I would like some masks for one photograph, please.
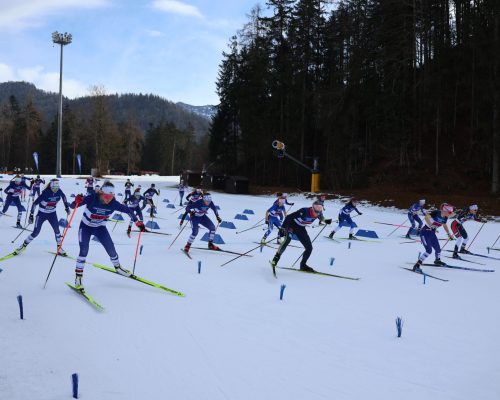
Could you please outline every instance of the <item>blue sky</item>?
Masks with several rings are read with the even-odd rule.
[[[90,86],[102,84],[108,93],[154,93],[174,102],[181,101],[194,105],[217,104],[218,99],[214,88],[222,55],[230,38],[248,20],[246,16],[259,0],[39,0],[0,0],[0,82],[19,80],[31,82],[41,89],[58,92],[59,66],[59,47],[52,44],[51,35],[52,31],[71,32],[74,42],[64,48],[64,70],[63,93],[70,98],[88,95]]]

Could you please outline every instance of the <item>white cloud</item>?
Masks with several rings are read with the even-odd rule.
[[[199,11],[197,7],[175,0],[153,0],[152,7],[161,11],[191,17],[204,18],[200,11]]]
[[[45,72],[43,67],[38,65],[33,67],[23,68],[16,70],[6,64],[0,63],[0,82],[13,81],[24,81],[32,83],[38,88],[46,91],[59,93],[59,72]],[[69,98],[74,98],[88,95],[88,85],[73,79],[63,77],[63,95]]]
[[[14,1],[10,0],[0,0],[0,29],[13,30],[21,30],[33,26],[37,26],[41,24],[44,17],[73,9],[92,9],[109,5],[109,0],[18,0]]]
[[[166,35],[163,32],[155,30],[146,30],[146,34],[151,37],[162,37]]]

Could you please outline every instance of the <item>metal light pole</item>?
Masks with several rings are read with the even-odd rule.
[[[58,122],[57,145],[56,175],[60,178],[61,177],[62,141],[62,85],[63,63],[63,47],[71,43],[72,41],[72,35],[66,32],[63,34],[56,31],[52,33],[52,42],[60,45],[60,71],[59,94],[59,101]]]

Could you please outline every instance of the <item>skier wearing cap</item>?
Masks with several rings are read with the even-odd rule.
[[[110,182],[105,182],[99,191],[88,195],[84,197],[82,194],[77,195],[74,202],[70,204],[70,208],[85,205],[86,209],[84,210],[78,233],[80,249],[79,255],[77,259],[75,271],[76,275],[75,280],[75,286],[80,289],[83,289],[82,280],[83,272],[86,259],[89,249],[89,243],[91,236],[95,236],[103,246],[108,254],[116,272],[124,276],[130,276],[131,272],[121,267],[118,255],[115,249],[114,244],[106,227],[106,222],[114,211],[122,212],[128,214],[142,232],[146,230],[142,221],[138,221],[132,210],[115,199],[115,190],[114,185]]]
[[[16,226],[18,228],[22,228],[20,223],[23,210],[21,203],[19,198],[24,190],[29,189],[29,188],[23,180],[21,176],[17,175],[9,184],[6,189],[5,188],[3,192],[7,194],[3,209],[0,212],[0,217],[7,211],[11,204],[15,205],[17,207],[18,211]]]
[[[416,227],[416,222],[418,223],[417,234],[419,234],[422,227],[423,223],[418,214],[420,211],[424,218],[426,214],[424,210],[424,206],[426,201],[425,199],[421,199],[415,203],[409,208],[407,213],[411,226],[408,231],[405,237],[411,240],[411,231]]]
[[[40,195],[40,188],[42,184],[45,184],[45,180],[40,178],[40,175],[36,175],[38,176],[32,181],[31,186],[32,191],[31,192],[31,196],[34,197],[36,193],[38,198]]]
[[[467,254],[471,254],[465,248],[469,238],[467,233],[463,225],[466,221],[473,220],[479,222],[485,223],[487,220],[480,218],[477,214],[478,210],[478,206],[474,204],[468,207],[461,210],[456,214],[456,219],[452,222],[451,227],[453,233],[457,239],[457,242],[454,248],[453,258],[460,259],[458,253]]]
[[[290,205],[291,206],[295,204],[293,203],[288,202],[288,195],[287,193],[283,193],[279,192],[276,194],[277,198],[274,203],[277,204],[277,203],[279,199],[283,199],[285,200],[284,204],[286,205]]]
[[[288,215],[283,222],[282,229],[285,239],[279,248],[271,262],[271,266],[275,267],[283,253],[292,239],[292,235],[295,235],[304,247],[304,251],[300,265],[300,270],[307,272],[315,272],[315,270],[307,265],[307,262],[312,252],[313,247],[309,236],[306,230],[306,227],[311,225],[316,219],[318,219],[326,224],[331,224],[332,220],[330,219],[325,219],[322,212],[323,210],[323,206],[320,201],[317,200],[313,202],[312,206],[299,209],[299,210]]]
[[[145,197],[141,195],[140,190],[142,189],[137,188],[132,196],[128,196],[124,201],[124,204],[128,206],[140,221],[143,221],[143,216],[142,211],[146,206],[146,201]],[[127,235],[130,236],[132,224],[134,220],[130,219],[129,224],[127,231]],[[142,207],[140,207],[140,202],[143,201]]]
[[[338,224],[330,234],[328,238],[333,238],[334,234],[344,225],[349,225],[350,227],[349,236],[349,240],[358,240],[353,234],[354,230],[358,225],[352,221],[350,214],[352,211],[356,211],[359,215],[363,215],[356,207],[358,203],[357,199],[353,197],[344,207],[340,210],[338,220]]]
[[[159,196],[160,195],[159,191],[156,190],[155,185],[153,182],[150,187],[143,194],[144,197],[146,201],[146,204],[150,205],[150,217],[153,218],[153,214],[156,212],[156,208],[154,203],[153,198],[155,194]]]
[[[273,230],[273,227],[276,226],[279,231],[278,237],[281,238],[282,236],[281,228],[282,226],[282,222],[286,216],[286,210],[284,205],[287,199],[282,198],[278,198],[269,209],[265,212],[265,221],[268,226],[268,229],[261,240],[261,244],[265,244],[268,236],[270,235]],[[279,245],[279,240],[277,237],[277,241]]]
[[[48,221],[54,231],[57,246],[59,246],[62,237],[60,233],[56,210],[58,202],[62,200],[65,207],[66,214],[69,214],[69,205],[65,195],[60,188],[59,181],[58,179],[52,179],[34,202],[33,202],[28,220],[29,224],[35,223],[33,232],[26,238],[20,247],[15,250],[16,255],[23,251],[32,240],[38,236],[45,221]],[[61,247],[59,254],[66,257],[66,252]],[[38,212],[34,221],[34,212],[37,205],[39,206]]]
[[[94,190],[94,183],[95,183],[98,181],[91,176],[86,179],[85,186],[87,190],[87,194],[91,194]]]
[[[203,198],[203,192],[201,188],[197,188],[186,196],[186,200],[191,204],[196,202]],[[181,218],[180,225],[181,227],[183,223],[189,212],[187,209],[186,210]]]
[[[131,188],[135,186],[134,185],[130,180],[131,179],[127,179],[126,183],[124,184],[125,188],[125,199],[127,199],[132,194],[131,192]]]
[[[219,224],[222,222],[217,210],[213,202],[210,193],[205,193],[201,199],[193,203],[187,205],[186,209],[190,214],[192,228],[192,232],[184,249],[185,253],[189,252],[191,245],[195,239],[199,231],[199,226],[200,224],[209,230],[208,248],[212,250],[220,250],[219,247],[213,244],[216,228],[213,223],[207,215],[209,208],[213,211]]]
[[[447,220],[454,215],[454,206],[443,202],[439,210],[435,210],[425,215],[425,225],[420,231],[420,240],[426,250],[420,254],[419,259],[413,267],[413,271],[422,273],[421,266],[424,260],[431,254],[434,248],[435,253],[435,258],[434,265],[441,266],[446,265],[440,258],[441,248],[436,235],[436,229],[443,226],[450,240],[456,240],[447,225]]]

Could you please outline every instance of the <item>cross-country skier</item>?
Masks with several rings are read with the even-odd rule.
[[[317,218],[327,224],[331,224],[332,220],[330,219],[325,219],[322,213],[323,209],[323,205],[317,200],[313,202],[311,207],[302,208],[288,215],[283,222],[282,228],[285,238],[284,242],[281,244],[272,260],[271,264],[275,267],[283,253],[292,239],[293,233],[305,248],[300,265],[300,270],[308,272],[315,272],[315,270],[307,265],[307,262],[312,252],[313,248],[310,238],[305,227],[310,226]]]
[[[285,200],[285,205],[294,205],[294,203],[292,203],[288,202],[288,195],[287,193],[283,193],[279,192],[276,194],[277,198],[275,201],[276,204],[279,198],[280,200],[280,198]]]
[[[356,211],[359,215],[363,215],[356,207],[358,203],[357,199],[353,197],[344,207],[340,210],[338,220],[338,224],[330,234],[328,238],[333,238],[334,234],[341,228],[344,223],[350,226],[349,236],[349,240],[358,240],[353,234],[354,230],[358,225],[352,221],[350,214],[352,211]]]
[[[317,196],[317,200],[323,205],[323,211],[327,210],[326,209],[325,204],[324,204],[326,200],[326,196],[325,194],[321,194]],[[324,224],[320,221],[319,220],[318,226],[322,225]]]
[[[194,203],[199,200],[203,198],[203,192],[201,188],[197,188],[186,196],[186,199],[189,203],[190,204]],[[187,208],[183,215],[180,222],[181,227],[183,223],[189,212]]]
[[[159,191],[156,190],[155,185],[153,182],[150,187],[143,194],[144,197],[146,201],[146,204],[150,205],[150,217],[153,218],[153,214],[156,212],[156,208],[154,203],[153,198],[155,194],[159,196],[160,195]]]
[[[460,259],[458,253],[467,254],[471,254],[465,248],[469,238],[467,233],[463,225],[466,221],[473,220],[478,222],[485,223],[487,220],[480,218],[477,214],[478,210],[478,206],[474,204],[468,207],[461,210],[457,213],[456,218],[451,224],[451,228],[454,235],[457,238],[457,242],[454,248],[453,258]]]
[[[125,203],[131,209],[138,219],[138,220],[143,221],[143,216],[142,211],[146,206],[146,201],[145,197],[140,194],[140,188],[137,188],[132,196],[128,196],[124,201],[124,205]],[[130,219],[129,224],[127,231],[127,235],[130,236],[132,224],[134,220]],[[140,202],[143,201],[142,207],[140,207]]]
[[[186,206],[186,210],[190,212],[190,216],[192,227],[192,232],[184,249],[185,253],[189,252],[191,245],[198,234],[200,224],[209,230],[209,235],[208,248],[212,250],[219,250],[219,247],[213,244],[216,228],[213,223],[207,215],[208,210],[211,209],[214,213],[219,224],[222,222],[217,210],[213,202],[210,193],[205,193],[202,199],[199,200]]]
[[[185,191],[187,188],[188,187],[184,184],[184,180],[181,180],[179,186],[178,184],[178,189],[179,193],[180,201],[179,205],[182,206],[183,204],[183,199]]]
[[[40,188],[42,184],[45,184],[45,180],[41,178],[40,179],[40,175],[37,175],[36,179],[32,180],[31,189],[32,189],[31,196],[34,197],[36,193],[37,197],[41,196],[40,195]]]
[[[62,200],[65,206],[66,214],[69,214],[69,205],[65,195],[60,188],[58,179],[52,179],[33,203],[30,212],[29,218],[28,220],[29,224],[35,223],[33,232],[26,238],[20,247],[15,250],[15,254],[18,254],[25,249],[32,240],[38,236],[45,221],[48,221],[54,231],[57,247],[61,243],[61,237],[56,210],[58,202]],[[36,205],[40,206],[35,221],[34,218],[34,213]],[[66,252],[61,248],[59,252],[60,255],[65,256]]]
[[[3,209],[0,212],[0,217],[5,214],[8,209],[12,203],[17,207],[18,211],[16,227],[18,228],[22,228],[20,223],[23,210],[20,200],[20,197],[23,190],[29,190],[29,188],[19,175],[12,180],[4,191],[7,194]]]
[[[86,179],[85,186],[87,190],[87,194],[91,194],[94,190],[94,183],[95,183],[98,181],[91,176]]]
[[[456,240],[447,225],[447,220],[454,215],[454,207],[446,203],[441,204],[439,211],[438,209],[426,214],[424,218],[425,222],[424,226],[420,231],[420,238],[425,250],[424,252],[420,254],[419,259],[413,267],[413,271],[418,272],[422,272],[421,268],[420,268],[424,260],[431,254],[434,248],[435,254],[435,259],[434,264],[438,266],[446,265],[440,258],[441,248],[436,235],[436,229],[443,226],[450,240]]]
[[[286,200],[283,198],[279,198],[267,211],[266,209],[265,218],[266,223],[268,226],[268,228],[261,240],[261,244],[265,244],[267,238],[271,233],[273,231],[273,227],[276,226],[279,232],[277,240],[279,244],[279,240],[282,236],[281,230],[282,222],[286,216],[286,210],[284,205]]]
[[[106,222],[114,211],[127,213],[136,224],[136,225],[142,232],[146,230],[142,221],[138,221],[132,210],[128,207],[118,202],[115,198],[115,190],[114,185],[110,182],[105,182],[97,193],[90,194],[84,197],[81,193],[76,197],[75,201],[70,204],[70,208],[75,208],[76,204],[79,206],[87,206],[83,214],[78,233],[80,251],[77,259],[75,271],[75,286],[80,289],[83,289],[82,280],[85,262],[89,249],[89,243],[91,236],[95,236],[103,246],[108,254],[116,272],[124,276],[130,276],[131,272],[121,267],[118,255],[115,249],[114,244],[106,227]]]
[[[127,179],[126,183],[124,184],[125,188],[125,199],[127,199],[132,194],[131,192],[131,188],[135,186],[134,185],[130,180],[131,179]]]
[[[418,214],[420,211],[424,218],[426,214],[424,210],[424,206],[426,201],[425,199],[421,199],[412,205],[408,210],[408,218],[411,224],[411,226],[408,231],[405,237],[411,240],[411,231],[415,228],[416,222],[418,223],[417,234],[419,234],[422,227],[423,223]]]

